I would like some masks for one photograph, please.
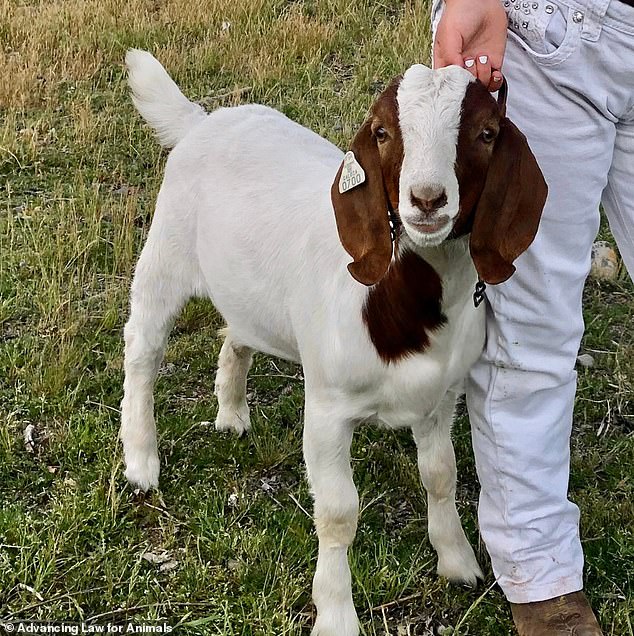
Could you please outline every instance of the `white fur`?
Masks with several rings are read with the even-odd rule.
[[[161,65],[150,53],[137,49],[129,49],[126,55],[126,64],[129,71],[128,82],[132,92],[133,104],[154,130],[161,145],[171,149],[188,131],[196,123],[207,116],[203,109],[186,98]]]
[[[218,359],[218,370],[215,382],[215,394],[218,400],[219,408],[215,424],[217,430],[221,431],[232,430],[239,435],[250,430],[250,416],[249,409],[246,399],[246,388],[247,376],[252,360],[253,351],[247,347],[241,346],[233,342],[229,330],[225,329],[225,338]]]
[[[418,64],[409,68],[404,75],[398,90],[399,120],[403,140],[404,154],[399,191],[399,211],[405,230],[415,244],[422,246],[436,246],[449,235],[459,211],[458,182],[455,173],[456,150],[462,102],[467,85],[475,79],[461,67],[452,66],[436,70]],[[420,219],[420,211],[411,204],[410,194],[419,195],[427,189],[444,190],[447,196],[447,204],[435,213],[435,217],[446,216],[448,221],[442,229],[432,233],[418,231],[411,223]]]
[[[314,516],[320,548],[312,593],[319,612],[313,633],[322,636],[352,636],[358,633],[346,552],[355,534],[359,503],[350,465],[349,450],[354,428],[359,421],[374,420],[391,427],[411,427],[415,437],[422,480],[429,494],[429,532],[439,556],[439,573],[472,584],[481,572],[460,525],[454,502],[456,471],[450,437],[453,407],[463,377],[482,349],[484,313],[470,302],[477,277],[464,238],[424,249],[415,233],[402,242],[420,252],[437,270],[443,281],[443,308],[449,324],[433,333],[429,350],[389,365],[382,362],[371,342],[360,312],[369,291],[351,277],[345,266],[350,260],[339,241],[330,198],[330,186],[343,156],[340,150],[324,139],[265,106],[252,105],[218,110],[201,119],[196,106],[184,107],[184,98],[151,55],[140,52],[128,55],[131,79],[141,111],[168,143],[177,142],[168,159],[151,229],[137,266],[131,293],[131,314],[125,329],[125,378],[121,433],[129,480],[144,489],[158,485],[158,460],[151,391],[174,315],[191,295],[210,297],[228,324],[228,334],[220,356],[216,387],[219,404],[217,427],[242,432],[250,427],[244,387],[253,349],[302,363],[306,380],[304,450],[308,475],[315,498]],[[437,71],[445,80],[436,85],[435,76],[416,67],[407,74],[399,98],[406,135],[404,188],[417,188],[418,173],[410,164],[417,134],[428,149],[437,143],[447,155],[442,171],[432,177],[448,183],[456,176],[447,172],[455,159],[456,108],[466,85],[465,73]],[[420,173],[425,180],[431,179],[428,165]],[[415,121],[427,111],[428,123]],[[447,206],[457,206],[453,193]],[[418,101],[416,90],[427,91]]]

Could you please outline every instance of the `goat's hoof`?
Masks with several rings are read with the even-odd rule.
[[[438,575],[446,578],[451,582],[455,584],[466,585],[470,587],[476,587],[478,579],[482,580],[484,576],[470,545],[468,543],[463,546],[453,548],[445,551],[443,555],[439,555],[437,571]]]
[[[312,631],[310,636],[358,636],[359,632],[359,628],[357,616],[354,606],[351,604],[334,609],[319,611]]]
[[[218,414],[215,423],[215,427],[217,431],[234,431],[239,437],[249,431],[251,427],[249,409],[246,405],[238,408],[219,408]]]
[[[154,452],[144,457],[142,453],[128,453],[126,456],[126,465],[125,476],[131,485],[145,492],[153,488],[155,489],[158,487],[160,467],[159,457]]]

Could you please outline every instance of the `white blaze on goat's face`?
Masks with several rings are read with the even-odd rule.
[[[475,79],[468,71],[456,66],[433,70],[421,65],[414,65],[406,71],[398,89],[397,98],[404,153],[399,186],[399,213],[405,230],[412,241],[421,246],[436,246],[449,235],[459,212],[459,188],[455,170],[457,142],[461,117],[461,109],[467,85]]]

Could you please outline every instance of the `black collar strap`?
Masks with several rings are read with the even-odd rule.
[[[400,218],[397,213],[392,206],[388,198],[387,197],[388,217],[388,225],[389,223],[391,241],[395,242],[398,232],[402,224]]]
[[[478,307],[481,304],[485,297],[486,284],[482,281],[479,276],[476,284],[475,289],[473,296],[474,307]]]
[[[497,101],[502,117],[506,117],[506,106],[508,90],[508,84],[506,78],[502,77],[502,85],[498,88]]]

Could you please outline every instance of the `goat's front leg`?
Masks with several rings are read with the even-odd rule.
[[[306,402],[303,447],[308,476],[314,497],[314,519],[319,542],[317,566],[313,582],[313,599],[317,609],[317,618],[311,636],[356,636],[359,632],[357,617],[352,598],[351,577],[347,556],[347,550],[356,533],[359,499],[353,482],[350,461],[350,448],[354,426],[350,421],[340,419],[328,408],[321,404],[311,403],[308,398]]]
[[[175,317],[189,296],[188,279],[183,276],[184,267],[168,259],[159,259],[160,251],[151,237],[145,247],[138,262],[132,286],[130,316],[125,327],[124,394],[121,405],[121,422],[120,437],[123,444],[126,467],[125,475],[131,484],[144,490],[157,487],[160,467],[157,448],[156,429],[153,410],[154,404],[153,387],[164,353],[168,335]]]
[[[455,504],[456,474],[456,465],[454,451],[451,439],[451,430],[456,399],[455,395],[448,393],[433,417],[425,420],[412,427],[414,438],[417,445],[418,465],[422,482],[428,494],[428,526],[429,538],[438,555],[438,574],[456,582],[474,585],[483,575],[462,527]]]

